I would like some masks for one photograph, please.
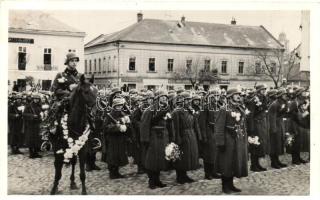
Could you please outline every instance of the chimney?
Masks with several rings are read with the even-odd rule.
[[[143,15],[140,11],[137,15],[137,22],[139,22],[143,20]]]
[[[184,27],[185,25],[185,17],[183,15],[181,18],[181,22],[183,25]]]
[[[234,17],[232,17],[231,23],[232,25],[236,25],[236,21]]]

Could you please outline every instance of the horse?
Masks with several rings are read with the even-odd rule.
[[[89,81],[85,79],[84,75],[81,75],[79,84],[71,92],[68,105],[66,111],[68,115],[67,123],[68,131],[68,137],[72,138],[74,142],[79,138],[86,129],[88,122],[91,129],[95,128],[92,122],[92,112],[95,108],[98,89],[93,85],[94,79],[93,75]],[[62,175],[62,169],[64,162],[64,154],[57,151],[57,150],[62,148],[63,152],[68,147],[67,140],[63,136],[63,131],[60,123],[57,127],[56,136],[57,140],[53,142],[54,156],[54,160],[55,174],[53,186],[50,194],[53,195],[58,192],[58,185]],[[75,166],[77,161],[77,157],[79,158],[80,172],[80,178],[82,185],[82,190],[81,194],[86,195],[87,193],[85,183],[86,174],[85,173],[85,164],[88,145],[88,141],[86,141],[82,148],[79,150],[77,155],[73,155],[70,161],[72,172],[71,170],[70,182],[70,189],[73,190],[78,189],[78,188],[75,182],[75,178],[74,174],[75,170]]]

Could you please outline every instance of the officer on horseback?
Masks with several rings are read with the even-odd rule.
[[[68,53],[66,56],[66,60],[64,64],[67,65],[66,69],[61,73],[59,72],[56,76],[53,82],[53,84],[50,90],[54,93],[54,95],[58,101],[59,101],[69,96],[69,95],[72,90],[79,82],[81,74],[79,73],[78,72],[76,68],[79,61],[79,57],[75,55],[77,54],[72,53]]]

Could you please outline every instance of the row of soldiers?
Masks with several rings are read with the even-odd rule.
[[[31,93],[33,92],[23,93],[17,92],[13,92],[8,95],[8,142],[10,145],[12,154],[22,154],[19,148],[25,146],[29,148],[29,153],[30,158],[40,158],[42,157],[39,153],[42,140],[40,133],[41,126],[39,126],[48,113],[49,106],[51,102],[51,98],[50,93],[45,91],[41,93],[37,92]]]
[[[195,181],[187,175],[187,171],[199,169],[199,158],[203,158],[204,164],[205,179],[222,178],[222,190],[227,193],[241,191],[233,185],[233,177],[243,177],[248,175],[248,155],[251,161],[250,170],[257,172],[267,170],[260,165],[259,159],[269,155],[271,159],[271,167],[278,169],[288,166],[279,160],[279,156],[284,154],[285,149],[290,149],[293,164],[307,163],[300,156],[303,147],[308,152],[310,117],[309,90],[298,86],[267,90],[266,85],[258,85],[253,89],[244,89],[234,88],[224,91],[216,88],[206,92],[202,90],[194,91],[186,91],[182,89],[166,91],[161,89],[155,92],[143,90],[139,92],[134,89],[127,94],[122,92],[119,88],[114,88],[108,93],[101,91],[97,101],[98,114],[96,116],[96,133],[99,132],[102,138],[102,160],[108,163],[108,167],[111,179],[124,177],[119,172],[119,167],[128,164],[128,156],[133,156],[138,168],[138,173],[147,173],[149,178],[149,187],[153,188],[166,186],[159,179],[160,171],[170,168],[175,169],[177,182],[182,184]],[[174,161],[166,160],[165,149],[170,142],[177,144],[181,152],[180,158]],[[91,156],[92,169],[95,169],[95,155],[94,152]],[[131,121],[120,122],[128,116]]]

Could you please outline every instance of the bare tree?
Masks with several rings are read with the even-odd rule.
[[[269,78],[273,81],[275,88],[277,88],[282,85],[281,84],[283,76],[283,50],[281,49],[275,49],[271,50],[257,50],[255,53],[255,58],[256,62],[252,65],[247,68],[247,73],[250,74],[255,74]]]
[[[214,67],[211,71],[210,69],[205,69],[204,66],[201,61],[202,60],[199,56],[195,59],[187,59],[186,62],[178,66],[175,70],[172,76],[176,79],[184,80],[188,80],[192,86],[193,89],[197,83],[198,84],[205,82],[203,81],[216,82],[218,78],[217,74],[218,70]]]

